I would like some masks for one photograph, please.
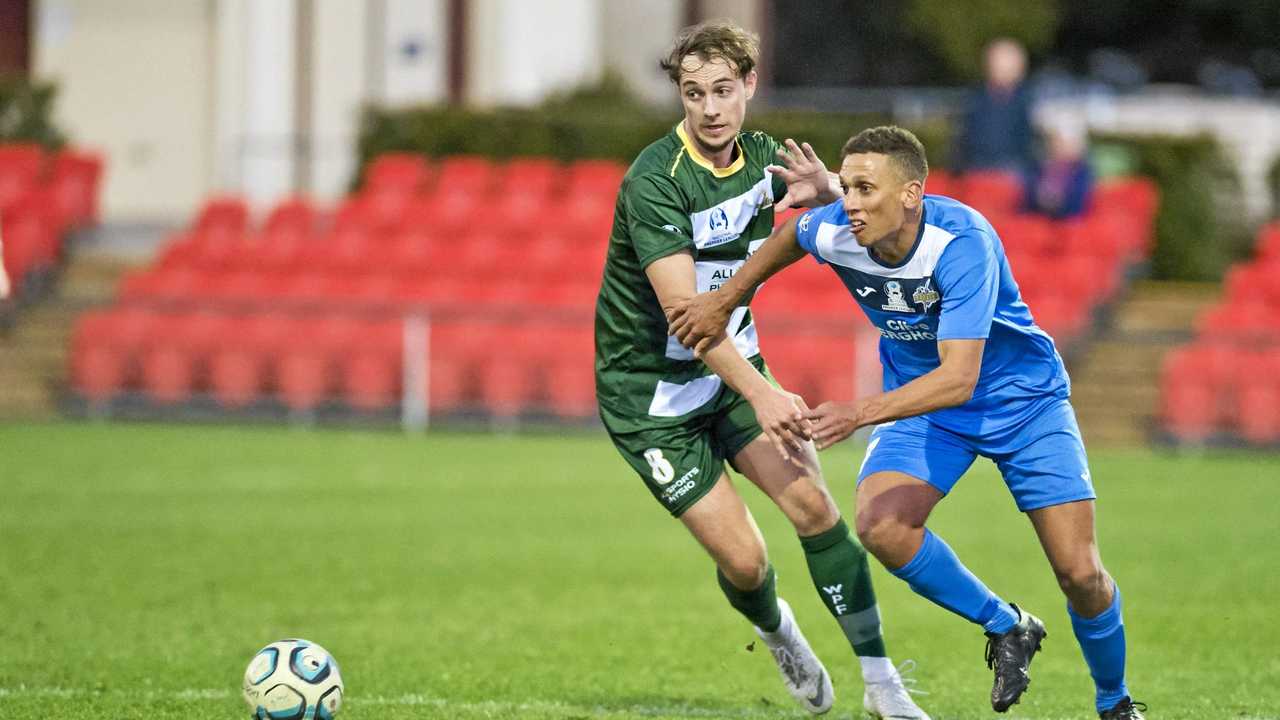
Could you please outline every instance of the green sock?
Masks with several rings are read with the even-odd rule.
[[[800,538],[815,587],[823,602],[838,622],[858,657],[885,657],[887,653],[881,633],[880,619],[865,550],[851,534],[844,520],[839,518],[832,528],[817,535]]]
[[[734,586],[717,567],[717,578],[720,586],[730,604],[750,621],[755,626],[766,632],[776,631],[782,622],[776,594],[776,576],[773,568],[770,564],[764,582],[757,589],[744,591]]]

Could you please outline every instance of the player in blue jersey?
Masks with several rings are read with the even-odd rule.
[[[1094,494],[1083,444],[1069,398],[1071,384],[1052,339],[1036,325],[1012,275],[997,233],[980,213],[952,199],[923,193],[928,168],[923,147],[912,134],[894,126],[861,131],[844,146],[840,174],[844,199],[805,213],[782,226],[725,286],[685,302],[672,313],[671,331],[685,344],[702,353],[715,341],[730,309],[768,277],[808,254],[832,268],[881,335],[880,357],[884,370],[884,393],[852,402],[827,402],[792,419],[796,443],[810,437],[824,450],[861,427],[875,425],[858,477],[856,526],[860,541],[892,572],[929,600],[983,627],[988,638],[986,660],[995,673],[991,704],[1000,713],[1016,703],[1029,684],[1028,668],[1046,633],[1042,621],[990,591],[925,524],[930,513],[979,455],[995,461],[1020,510],[1028,515],[1067,599],[1072,626],[1096,686],[1096,707],[1102,719],[1141,720],[1144,706],[1131,700],[1125,684],[1125,638],[1119,589],[1101,563],[1094,532]]]

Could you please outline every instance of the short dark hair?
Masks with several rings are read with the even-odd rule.
[[[725,60],[735,69],[739,77],[744,77],[754,69],[759,55],[759,37],[728,20],[712,20],[684,28],[678,35],[673,46],[660,64],[673,83],[679,83],[683,59],[692,53],[705,63],[718,58]]]
[[[924,182],[928,173],[928,163],[923,145],[915,135],[906,129],[895,126],[880,126],[863,130],[848,140],[842,149],[841,160],[851,154],[876,153],[888,156],[905,179]]]

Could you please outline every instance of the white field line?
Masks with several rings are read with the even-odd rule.
[[[797,709],[780,705],[757,708],[723,709],[702,708],[678,704],[664,705],[639,705],[613,708],[579,705],[554,701],[528,701],[524,702],[494,701],[473,702],[453,700],[421,694],[407,694],[396,696],[356,696],[344,700],[344,706],[416,707],[458,711],[473,711],[500,716],[536,712],[575,717],[605,718],[644,717],[730,718],[775,720],[780,717],[807,718],[811,716]],[[99,690],[90,688],[38,687],[20,685],[15,687],[0,687],[0,706],[8,699],[74,699],[90,697],[109,697],[140,701],[160,701],[225,700],[239,697],[239,693],[225,689],[186,689],[175,691],[137,690]],[[1236,715],[1232,720],[1280,720],[1280,715]],[[1059,718],[1041,718],[1037,720],[1078,720],[1076,715]],[[1014,715],[1005,720],[1027,720]]]

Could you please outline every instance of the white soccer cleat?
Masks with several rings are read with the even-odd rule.
[[[881,682],[865,683],[863,703],[864,708],[871,717],[881,720],[930,720],[929,716],[916,705],[904,683],[902,676],[898,670],[894,670],[891,676]],[[914,666],[914,661],[906,660],[900,667],[909,672]]]
[[[788,604],[779,597],[778,604],[782,619],[779,629],[772,633],[767,633],[756,627],[756,632],[768,648],[776,663],[788,692],[808,711],[815,714],[825,713],[832,707],[834,700],[834,690],[829,675],[803,635]]]

